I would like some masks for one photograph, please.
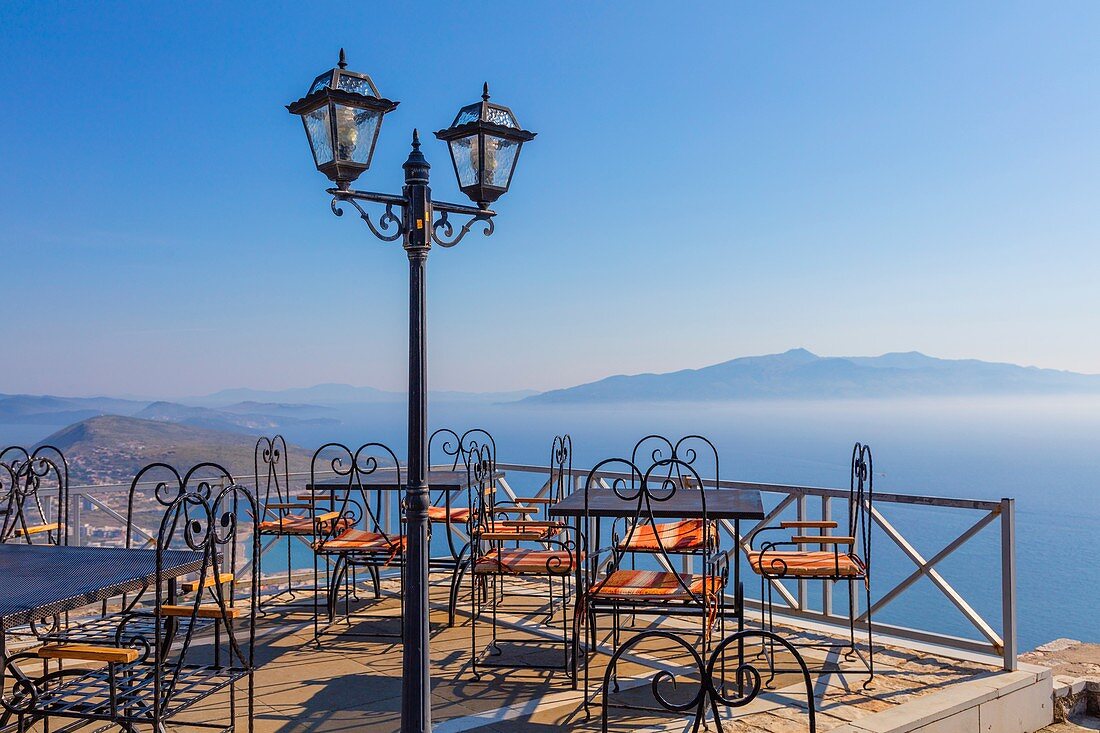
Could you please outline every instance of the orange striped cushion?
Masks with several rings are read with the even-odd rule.
[[[555,550],[505,549],[501,551],[492,551],[479,558],[475,566],[474,573],[493,574],[527,574],[560,575],[571,573],[574,568],[574,558],[571,552]]]
[[[311,534],[313,530],[313,523],[311,517],[297,514],[289,514],[277,520],[266,520],[259,523],[258,527],[260,532],[278,532],[288,534]]]
[[[319,547],[323,551],[332,551],[351,550],[361,552],[385,552],[394,554],[405,548],[408,539],[403,535],[394,535],[387,537],[381,534],[364,530],[354,529],[348,529],[333,539],[322,542]]]
[[[829,551],[764,552],[762,567],[760,552],[755,552],[748,555],[751,569],[758,574],[774,576],[816,577],[863,577],[866,570],[861,559],[855,555],[842,554],[836,555]]]
[[[624,542],[620,543],[619,549],[637,552],[659,552],[662,546],[665,551],[688,551],[702,548],[704,539],[703,522],[700,518],[673,522],[652,524],[641,524],[635,527],[633,534]]]
[[[616,570],[604,580],[597,583],[591,588],[590,593],[593,597],[608,599],[646,599],[669,600],[691,600],[693,595],[697,598],[701,596],[705,587],[709,596],[714,597],[721,591],[722,579],[714,576],[704,576],[685,574],[678,575],[690,590],[690,595],[677,581],[675,573],[663,571],[629,570]]]
[[[453,507],[449,509],[444,506],[430,506],[427,511],[429,521],[439,522],[462,523],[468,521],[470,514],[470,509],[466,507]]]

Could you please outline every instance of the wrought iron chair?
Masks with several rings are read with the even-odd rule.
[[[399,595],[403,619],[404,568],[407,537],[403,530],[404,510],[397,511],[400,528],[396,533],[386,526],[392,517],[388,500],[399,493],[370,481],[378,470],[394,470],[397,476],[388,485],[402,487],[402,471],[394,452],[382,443],[370,442],[354,450],[343,444],[329,442],[317,450],[311,463],[311,485],[313,492],[313,536],[315,597],[314,620],[314,639],[319,643],[323,631],[319,599],[324,587],[326,623],[325,628],[335,622],[341,596],[344,600],[344,618],[350,620],[352,600],[358,600],[357,569],[364,568],[371,576],[375,599],[381,598],[380,573],[393,565],[398,568],[402,591]],[[321,465],[326,463],[337,477],[337,481],[321,484],[315,480]],[[400,636],[376,631],[364,635],[371,637]],[[321,563],[326,564],[326,585],[321,585]]]
[[[581,599],[590,649],[596,647],[598,615],[605,614],[612,617],[611,635],[613,648],[618,649],[621,629],[620,618],[624,612],[634,616],[678,616],[698,618],[703,653],[710,649],[710,635],[716,621],[724,635],[727,612],[725,592],[730,572],[730,554],[720,549],[717,537],[711,537],[715,523],[707,516],[706,485],[693,464],[679,457],[657,457],[644,471],[631,460],[616,458],[603,460],[589,472],[585,482],[583,526],[590,527],[589,544],[598,543],[602,536],[600,516],[589,513],[593,492],[613,491],[619,499],[633,506],[626,525],[628,532],[625,537],[613,537],[610,546],[587,551]],[[646,527],[657,540],[653,560],[666,568],[672,567],[670,555],[664,548],[654,512],[683,491],[699,491],[704,540],[694,554],[703,572],[679,572],[667,570],[624,569],[623,564],[635,534]],[[739,588],[735,608],[740,630],[743,622]],[[589,670],[584,664],[584,682],[586,693],[589,686]],[[605,473],[614,476],[608,488],[602,488]]]
[[[265,553],[271,545],[285,540],[286,550],[286,588],[263,598],[263,604],[269,604],[286,597],[292,605],[297,598],[293,575],[293,549],[295,541],[301,542],[303,546],[309,547],[314,534],[312,505],[308,498],[294,497],[290,486],[289,455],[285,439],[280,435],[259,438],[254,449],[254,476],[257,498],[261,497],[261,518],[257,527],[262,538],[269,537],[269,544],[262,548]]]
[[[167,723],[210,696],[228,690],[228,714],[225,720],[188,721],[187,726],[228,731],[235,730],[238,682],[247,683],[247,729],[253,730],[254,711],[255,629],[259,590],[259,571],[253,567],[246,608],[233,604],[234,594],[216,579],[238,567],[241,552],[247,550],[254,564],[259,559],[258,506],[249,489],[233,484],[217,490],[204,480],[192,488],[184,481],[173,487],[163,484],[164,492],[180,489],[175,495],[161,494],[168,501],[156,537],[156,578],[149,613],[126,612],[117,618],[113,645],[54,643],[8,657],[3,672],[13,678],[13,692],[3,699],[4,710],[19,717],[20,730],[40,721],[60,720],[66,729],[85,724],[108,723],[129,732],[148,725],[153,730],[164,730]],[[204,556],[203,568],[195,582],[214,591],[208,600],[196,592],[189,601],[181,602],[172,593],[173,580],[164,574],[167,548],[181,545]],[[72,659],[106,664],[94,669],[60,669],[34,678],[25,672],[26,663],[33,660]],[[209,650],[195,642],[198,629],[212,622],[217,629]]]
[[[186,548],[185,528],[177,522],[167,526],[166,531],[157,532],[150,527],[160,526],[173,510],[175,500],[180,496],[190,493],[208,497],[217,495],[224,487],[236,485],[232,476],[222,465],[210,462],[197,463],[184,474],[167,463],[157,462],[143,467],[133,478],[128,490],[124,547],[136,549],[145,548],[175,549]],[[129,630],[149,637],[154,634],[155,615],[152,608],[154,588],[146,587],[135,593],[125,594],[110,602],[104,601],[99,616],[75,621],[64,627],[56,627],[38,633],[39,641],[58,644],[114,644],[121,620],[126,619]],[[237,577],[231,565],[216,573],[207,573],[202,579],[188,578],[173,580],[165,591],[174,599],[191,595],[215,602],[219,594],[228,594],[230,606],[235,604],[234,585]],[[196,627],[212,625],[212,620],[202,616],[196,623]],[[252,569],[258,572],[259,558],[249,558]]]
[[[812,680],[805,662],[797,650],[790,642],[769,631],[741,630],[722,640],[706,658],[681,638],[667,631],[653,630],[635,635],[616,651],[605,671],[601,702],[601,728],[604,733],[608,731],[608,711],[610,707],[623,707],[658,712],[694,713],[692,732],[697,733],[702,725],[709,709],[719,733],[723,731],[719,705],[733,708],[746,706],[760,695],[764,676],[750,661],[742,661],[734,671],[735,681],[726,681],[724,660],[731,646],[743,650],[748,640],[759,638],[762,645],[779,646],[792,656],[797,665],[795,672],[801,674],[806,696],[809,733],[816,733],[816,713]],[[664,668],[657,672],[650,681],[649,687],[657,706],[643,707],[613,704],[608,697],[619,660],[640,644],[656,640],[668,642],[687,653],[690,663],[681,676]],[[699,684],[698,690],[684,699],[676,700],[666,696],[661,690],[662,683],[675,690],[678,678],[697,673],[698,677],[687,682]],[[772,677],[776,673],[769,668]]]
[[[750,568],[761,577],[762,623],[767,630],[774,631],[774,613],[773,584],[785,579],[816,580],[833,583],[846,582],[849,589],[849,640],[847,644],[805,644],[813,647],[846,648],[845,658],[850,659],[857,654],[856,633],[858,598],[855,584],[861,580],[864,588],[868,652],[866,660],[868,678],[863,687],[869,686],[874,678],[874,655],[870,592],[872,523],[869,517],[873,504],[873,466],[870,446],[855,443],[851,459],[846,535],[834,535],[827,532],[838,528],[838,522],[829,520],[781,521],[779,525],[757,529],[748,537]],[[789,540],[766,541],[755,547],[755,540],[765,532],[792,532]],[[803,549],[814,545],[819,547],[815,550]],[[818,530],[818,534],[807,534],[812,529]]]
[[[477,503],[471,530],[471,555],[472,559],[471,588],[472,617],[471,624],[471,669],[476,678],[479,666],[503,666],[493,662],[492,657],[499,656],[497,612],[505,597],[505,579],[521,577],[545,577],[548,585],[547,623],[555,623],[554,580],[561,582],[561,663],[513,663],[505,666],[566,671],[575,685],[575,635],[570,634],[568,580],[579,581],[582,543],[579,529],[555,522],[551,528],[544,520],[506,519],[510,514],[497,514],[496,493],[492,488],[496,467],[490,446],[484,445],[467,457],[468,484],[475,487],[471,497]],[[571,478],[571,437],[555,436],[551,454],[551,494],[557,496],[566,490]],[[485,606],[491,611],[491,641],[483,651],[478,648],[477,626]],[[515,645],[545,644],[543,639],[509,639],[508,644]]]
[[[3,521],[0,527],[0,543],[17,542],[31,544],[68,545],[69,470],[67,462],[62,452],[56,447],[44,445],[32,450],[13,445],[0,452],[0,489],[3,493],[2,502]]]

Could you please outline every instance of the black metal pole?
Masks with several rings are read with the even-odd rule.
[[[405,573],[405,618],[403,624],[402,733],[431,733],[428,558],[429,550],[427,511],[430,502],[427,480],[427,404],[425,283],[427,255],[431,247],[432,207],[429,180],[429,165],[420,150],[418,134],[414,130],[412,150],[403,167],[405,171],[404,246],[409,259],[410,272],[408,421],[408,447],[406,501],[406,515],[408,540]]]

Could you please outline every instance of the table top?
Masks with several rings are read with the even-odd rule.
[[[121,594],[136,591],[156,581],[156,550],[148,549],[50,546],[46,545],[0,544],[0,627],[10,627],[99,602]],[[164,555],[163,577],[176,577],[201,570],[204,559],[203,553],[187,550],[165,550]]]
[[[710,519],[753,519],[760,520],[765,518],[760,491],[737,489],[706,489],[706,516]],[[699,489],[678,489],[668,501],[651,500],[653,518],[670,519],[702,518],[702,498]],[[632,517],[638,512],[638,499],[625,500],[610,489],[591,489],[588,495],[588,515],[600,517]],[[585,515],[585,491],[575,492],[550,507],[549,512],[550,516],[577,517]],[[654,497],[661,493],[654,490]]]
[[[428,471],[427,480],[429,491],[454,491],[467,488],[467,472],[463,470],[454,470],[434,469]],[[405,490],[407,475],[403,467],[401,473],[401,483],[397,483],[396,468],[381,468],[361,477],[362,487],[374,490]],[[343,480],[323,481],[306,485],[306,491],[328,491],[348,488],[348,481],[345,477]],[[502,476],[503,472],[498,472],[498,476]],[[357,483],[353,488],[359,488]]]

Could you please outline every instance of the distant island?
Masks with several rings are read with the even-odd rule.
[[[549,391],[522,399],[526,404],[547,404],[680,401],[725,401],[754,399],[835,399],[964,396],[1008,396],[1100,393],[1100,376],[975,360],[951,360],[935,358],[917,352],[891,353],[875,357],[822,357],[800,347],[778,354],[738,358],[711,366],[659,374],[618,375],[582,385]]]

